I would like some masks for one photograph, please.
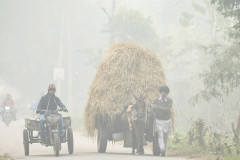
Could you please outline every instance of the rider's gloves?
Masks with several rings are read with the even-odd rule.
[[[37,109],[36,113],[39,114],[45,114],[45,112],[43,111],[38,111]]]
[[[128,105],[124,105],[124,109],[127,109],[128,107]]]
[[[65,112],[67,112],[69,111],[65,108],[63,108],[64,113]]]
[[[47,111],[44,113],[45,117],[49,115],[49,112]],[[42,113],[43,115],[43,112]]]
[[[133,104],[131,103],[131,102],[124,105],[124,109],[126,109],[131,105]]]

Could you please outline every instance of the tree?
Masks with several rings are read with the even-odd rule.
[[[139,12],[134,10],[120,9],[114,17],[113,17],[111,22],[109,26],[110,39],[110,43],[114,43],[124,41],[130,41],[140,43],[140,44],[153,50],[158,51],[159,49],[159,38],[155,30],[152,25],[152,21],[150,17],[145,17]]]
[[[238,0],[211,0],[212,4],[217,4],[218,6],[217,11],[218,11],[227,18],[231,18],[235,19],[235,24],[230,28],[229,29],[229,33],[230,37],[234,37],[236,38],[240,36],[240,5],[240,1]]]
[[[213,55],[214,59],[210,65],[208,70],[200,75],[203,79],[204,84],[206,88],[200,92],[197,96],[198,97],[200,96],[206,100],[210,100],[212,98],[222,98],[223,95],[228,94],[238,87],[240,83],[240,69],[239,71],[240,63],[240,49],[239,47],[240,43],[239,39],[240,33],[239,35],[240,23],[240,0],[234,0],[230,1],[226,0],[212,0],[212,4],[218,6],[217,11],[224,16],[226,20],[231,19],[233,23],[232,27],[227,28],[227,33],[226,31],[227,37],[225,35],[226,43],[219,45],[214,45],[209,49],[209,53]]]
[[[152,24],[152,21],[150,17],[145,17],[138,11],[122,8],[118,10],[117,9],[117,13],[111,16],[107,13],[105,9],[104,8],[104,12],[109,16],[109,23],[106,28],[105,27],[104,33],[109,34],[109,44],[105,47],[108,48],[113,44],[119,42],[124,42],[126,41],[138,43],[141,45],[157,52],[159,52],[160,48],[160,41],[157,33]],[[80,52],[85,53],[89,60],[86,64],[91,65],[95,64],[93,66],[97,67],[102,58],[105,56],[104,48],[100,48],[96,49],[89,48]]]

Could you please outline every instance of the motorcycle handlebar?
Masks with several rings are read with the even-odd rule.
[[[65,110],[61,108],[58,109],[54,110],[55,111],[47,110],[40,110],[36,112],[40,113],[53,112],[58,111],[56,112],[60,111],[61,112]],[[67,112],[67,111],[66,110],[66,112]]]

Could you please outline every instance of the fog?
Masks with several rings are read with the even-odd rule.
[[[218,117],[212,116],[209,120],[209,114],[220,116],[228,113],[219,111],[217,106],[224,106],[223,102],[216,100],[209,102],[201,101],[194,106],[192,105],[191,100],[197,93],[204,88],[203,82],[198,75],[208,68],[213,58],[213,56],[206,53],[205,47],[214,43],[228,44],[226,38],[224,38],[224,27],[230,26],[234,21],[228,20],[222,21],[223,18],[208,1],[174,0],[163,1],[157,0],[123,0],[119,1],[115,0],[50,0],[46,1],[28,0],[0,0],[0,94],[3,98],[6,93],[11,93],[17,102],[18,110],[26,110],[27,104],[40,98],[42,91],[46,92],[49,84],[54,82],[57,86],[57,94],[71,111],[81,115],[87,102],[89,87],[95,75],[98,65],[106,54],[105,52],[113,43],[123,41],[130,41],[137,42],[146,47],[155,51],[162,61],[166,76],[168,85],[171,91],[170,96],[173,100],[177,119],[176,123],[180,126],[186,126],[192,118],[202,117],[208,121],[216,121]],[[138,25],[143,23],[152,30],[137,30],[136,33],[140,38],[128,36],[118,36],[114,29],[122,33],[128,34],[133,32],[132,27],[128,30],[121,28],[121,22],[117,23],[114,21],[116,16],[121,15],[130,22],[129,27],[136,22],[131,17],[137,16],[144,21],[135,23]],[[54,81],[54,68],[64,68],[64,80],[58,81]],[[202,14],[199,10],[203,9]],[[237,118],[232,116],[233,120]],[[203,6],[199,8],[195,6]],[[144,36],[148,34],[152,36]]]

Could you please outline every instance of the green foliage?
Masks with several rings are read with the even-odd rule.
[[[203,148],[197,145],[198,144],[189,145],[186,139],[184,139],[180,142],[182,143],[174,143],[174,139],[170,138],[168,146],[168,150],[169,148],[170,152],[172,152],[178,155],[179,156],[184,156],[199,155],[203,155],[204,153],[204,152]]]
[[[234,16],[238,18],[240,14],[239,15],[239,11],[240,1],[238,0],[213,0],[211,1],[214,5],[214,3],[218,3],[219,4],[218,11],[225,15],[226,16]]]
[[[213,55],[216,57],[212,64],[210,65],[210,69],[201,74],[201,78],[202,76],[204,78],[205,92],[201,92],[205,94],[205,98],[209,99],[212,97],[217,98],[221,98],[223,94],[228,94],[233,91],[233,89],[239,86],[240,82],[240,69],[239,71],[240,63],[240,52],[239,44],[235,42],[234,44],[227,48],[222,51],[217,52],[217,53]]]
[[[240,155],[226,155],[225,157],[224,155],[224,160],[236,160],[240,159]]]
[[[220,45],[216,43],[208,48],[208,52],[215,58],[210,65],[208,70],[202,73],[200,76],[203,80],[205,88],[195,97],[195,101],[198,101],[199,98],[202,98],[208,101],[213,98],[222,98],[224,94],[225,96],[232,92],[239,86],[240,82],[240,73],[239,69],[240,65],[240,54],[239,49],[240,42],[238,39],[239,35],[240,23],[240,9],[239,11],[240,4],[240,0],[212,0],[212,4],[219,6],[215,9],[224,16],[226,21],[230,18],[235,20],[231,22],[237,22],[232,27],[228,28],[227,33],[230,37],[225,36],[225,42]]]
[[[178,136],[179,141],[176,141],[179,143],[176,143],[175,137],[171,137],[169,141],[169,148],[170,152],[183,156],[188,156],[205,157],[209,159],[215,159],[234,160],[239,159],[240,155],[239,154],[239,143],[233,140],[233,134],[230,134],[226,132],[222,132],[218,130],[218,128],[219,124],[213,124],[212,126],[206,125],[205,121],[199,118],[200,119],[193,121],[188,133],[183,133]]]
[[[220,160],[236,160],[240,159],[240,155],[235,153],[228,153],[226,152],[225,154],[217,153],[216,152],[209,149],[205,149],[201,147],[196,143],[192,144],[194,145],[189,145],[187,140],[185,139],[182,140],[181,143],[174,143],[174,139],[170,137],[168,147],[170,154],[173,154],[177,156],[189,156],[193,158],[196,157],[205,159]],[[231,148],[233,148],[232,145]],[[217,141],[216,144],[218,143]],[[227,146],[226,149],[227,151]]]
[[[189,137],[188,144],[192,145],[195,140],[198,142],[199,146],[204,148],[205,146],[205,140],[204,142],[205,135],[207,131],[207,128],[204,120],[199,118],[195,121],[194,121],[192,126],[188,134]]]
[[[238,0],[211,0],[212,4],[218,4],[218,6],[217,10],[223,15],[225,16],[223,17],[229,17],[233,18],[237,20],[236,24],[233,26],[232,27],[234,28],[235,32],[231,33],[228,34],[232,37],[236,37],[234,38],[240,37],[240,29],[239,31],[240,27],[240,1]]]
[[[14,158],[13,158],[9,155],[8,154],[4,154],[2,157],[0,154],[0,160],[14,160]]]
[[[205,7],[200,5],[193,1],[192,4],[193,8],[200,13],[204,15],[204,13],[205,15],[207,11]]]
[[[112,43],[124,41],[130,41],[137,42],[151,49],[156,50],[154,51],[159,50],[159,39],[155,30],[154,30],[151,18],[147,17],[144,17],[140,12],[133,10],[122,9],[118,11],[118,12],[112,19],[109,29],[110,35],[110,42]]]
[[[186,12],[183,12],[182,14],[182,18],[180,20],[180,24],[184,27],[189,27],[191,24],[191,20],[193,19],[194,15],[190,13]]]

